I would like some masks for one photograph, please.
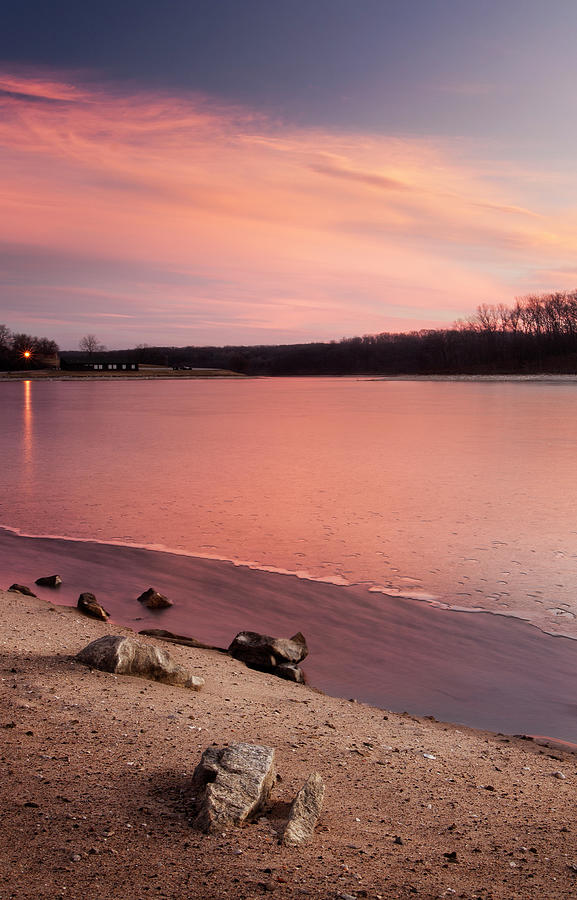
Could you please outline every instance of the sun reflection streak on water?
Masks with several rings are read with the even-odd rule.
[[[23,422],[22,437],[23,452],[22,457],[23,461],[22,484],[23,489],[29,495],[33,489],[34,442],[34,424],[32,390],[32,382],[28,380],[23,381],[24,401],[22,407]]]

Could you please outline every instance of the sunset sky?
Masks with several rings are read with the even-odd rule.
[[[528,292],[577,287],[577,4],[569,0],[341,0],[28,0],[4,0],[0,41],[0,318],[10,329],[53,337],[64,348],[75,348],[81,335],[92,332],[111,348],[150,344],[252,344],[334,339],[359,334],[447,326],[482,303],[508,302]]]

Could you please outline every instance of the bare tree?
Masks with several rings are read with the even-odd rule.
[[[93,354],[99,352],[106,350],[105,345],[100,342],[94,334],[87,334],[80,339],[79,344],[79,349],[84,352],[88,353],[89,359],[92,359]]]
[[[12,334],[10,330],[6,325],[0,324],[0,351],[5,351],[9,349],[11,345]]]

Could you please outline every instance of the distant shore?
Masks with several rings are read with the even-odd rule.
[[[172,370],[168,368],[156,371],[152,368],[144,368],[138,371],[67,371],[51,369],[10,372],[0,372],[0,381],[22,381],[26,380],[55,381],[78,381],[94,380],[98,381],[127,380],[208,379],[214,378],[249,379],[267,377],[271,378],[354,379],[360,379],[376,382],[458,382],[491,383],[531,383],[570,384],[577,383],[577,374],[540,373],[530,374],[502,374],[492,375],[474,374],[452,375],[377,375],[371,374],[329,375],[305,375],[257,376],[221,369]]]
[[[25,381],[29,380],[52,381],[82,381],[91,380],[100,381],[123,380],[192,379],[223,378],[246,378],[247,376],[232,371],[219,369],[173,370],[168,368],[156,371],[151,368],[143,368],[138,371],[67,371],[55,369],[37,370],[10,372],[0,372],[0,381]]]
[[[563,749],[383,710],[337,698],[251,670],[224,654],[171,645],[170,654],[207,682],[200,694],[140,679],[90,671],[73,658],[89,642],[107,633],[129,633],[125,628],[88,619],[74,609],[12,593],[0,592],[2,651],[2,743],[8,765],[1,784],[0,877],[1,894],[19,899],[91,896],[96,900],[137,899],[148,895],[201,898],[254,898],[270,892],[282,900],[302,895],[319,900],[341,897],[392,898],[421,897],[564,898],[575,894],[575,833],[573,799],[577,779],[574,755]],[[258,822],[215,838],[191,829],[182,795],[204,747],[240,740],[275,747],[281,781],[274,792],[272,809]],[[313,841],[296,851],[278,845],[289,802],[311,771],[319,771],[327,785],[325,806]]]
[[[473,374],[451,375],[399,375],[367,376],[374,381],[417,381],[440,382],[470,382],[493,383],[504,383],[508,382],[517,383],[577,383],[577,374],[540,373],[532,374],[497,374],[493,375]]]

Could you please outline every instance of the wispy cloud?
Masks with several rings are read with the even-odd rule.
[[[533,190],[540,173],[521,173],[510,163],[476,160],[473,152],[458,142],[307,129],[269,121],[246,110],[215,105],[204,98],[128,92],[119,88],[88,88],[38,74],[13,76],[0,75],[0,236],[8,266],[0,280],[0,305],[13,328],[21,324],[17,316],[54,318],[54,336],[74,342],[91,318],[107,343],[138,343],[154,331],[158,340],[177,342],[184,322],[194,322],[195,342],[231,342],[237,340],[299,340],[445,323],[470,311],[479,301],[511,299],[520,282],[539,289],[541,272],[566,271],[577,248],[575,211],[548,213]],[[566,180],[555,187],[558,198],[576,196],[577,184]]]

